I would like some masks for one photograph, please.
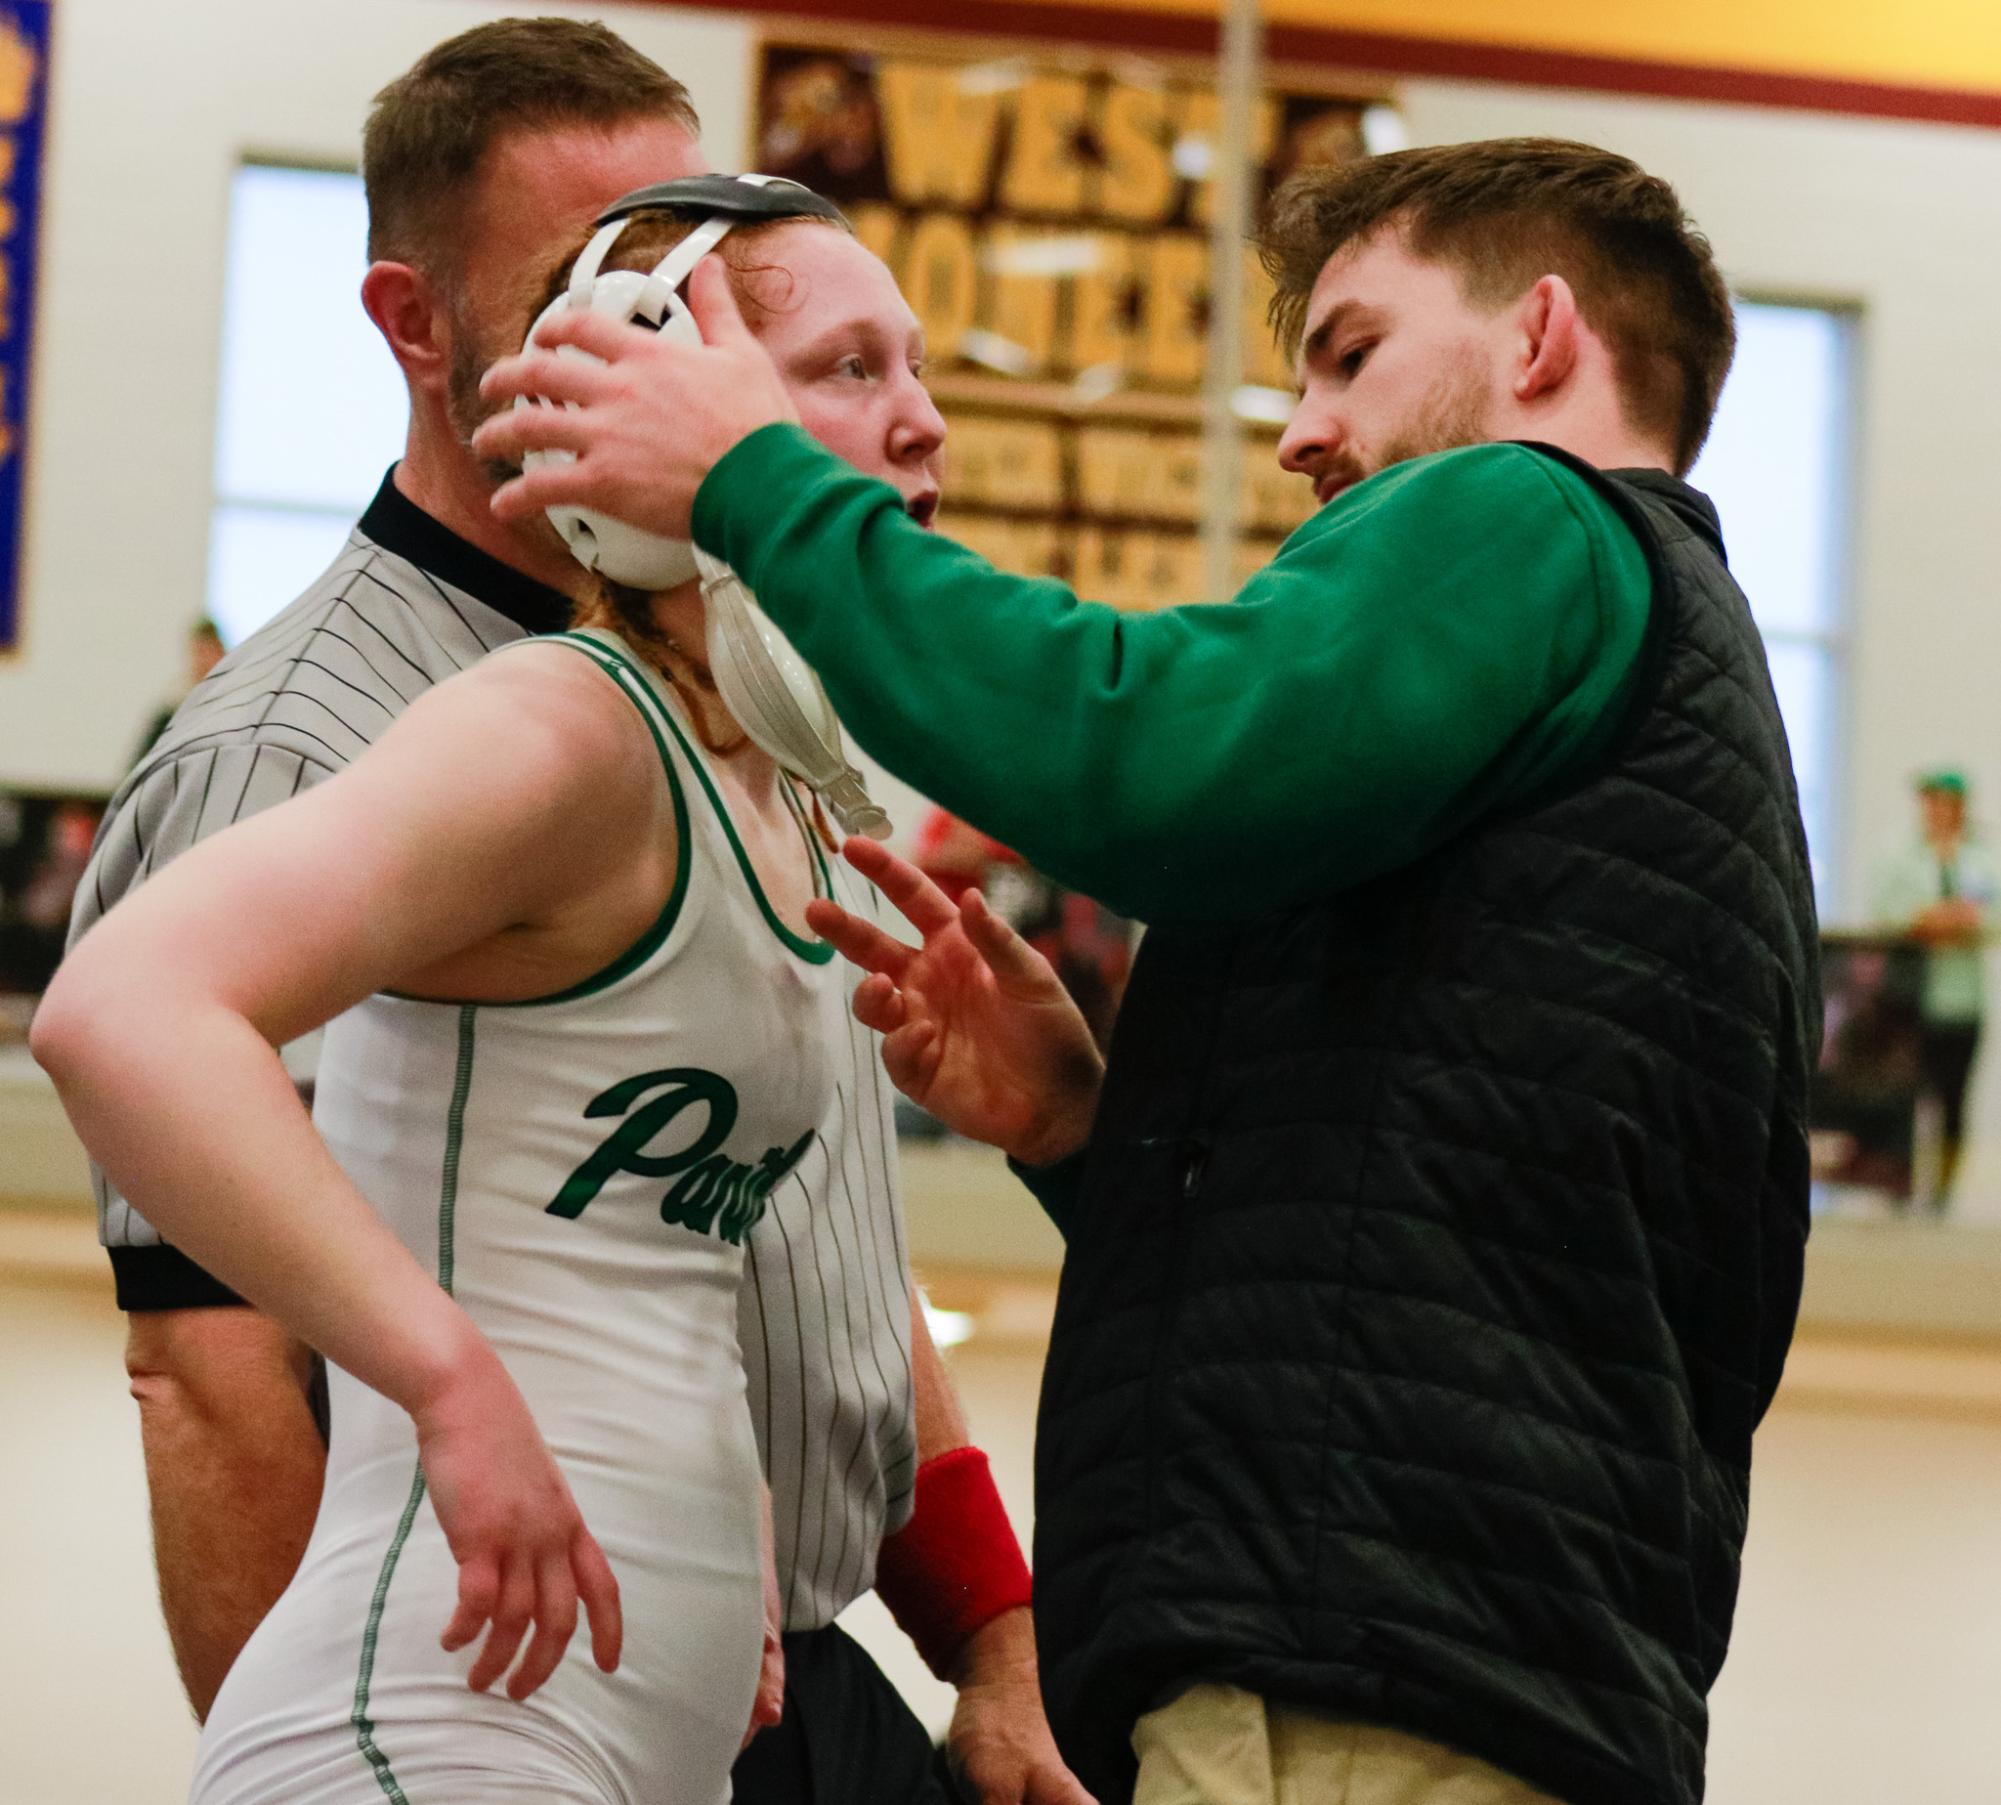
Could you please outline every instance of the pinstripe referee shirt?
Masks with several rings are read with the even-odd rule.
[[[338,771],[368,746],[417,694],[507,641],[567,624],[568,600],[461,539],[397,490],[391,472],[331,567],[281,614],[241,644],[195,689],[113,798],[80,888],[69,935],[72,944],[118,899],[195,842]],[[888,1088],[865,1034],[852,1023],[831,1117],[793,1179],[775,1193],[747,1248],[740,1326],[753,1418],[771,1485],[787,1630],[819,1628],[873,1583],[877,1544],[908,1517],[916,1463],[909,1336],[909,1296]],[[93,1171],[101,1236],[113,1264],[120,1307],[135,1311],[237,1304],[235,1295],[174,1248]],[[843,901],[866,912],[873,906],[835,860]]]

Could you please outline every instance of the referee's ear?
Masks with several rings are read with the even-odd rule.
[[[360,292],[363,307],[386,342],[412,389],[443,394],[449,383],[450,352],[448,315],[432,282],[419,269],[401,262],[377,261],[365,273]]]

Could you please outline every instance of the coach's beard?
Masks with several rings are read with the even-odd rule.
[[[1375,471],[1362,472],[1365,476],[1418,457],[1489,442],[1493,438],[1486,366],[1474,353],[1462,351],[1448,363],[1416,408],[1412,420],[1387,438]]]

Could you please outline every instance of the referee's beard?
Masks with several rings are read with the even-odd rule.
[[[487,368],[519,347],[514,339],[502,343],[500,332],[487,333],[459,297],[450,306],[451,349],[447,370],[446,402],[448,417],[458,443],[493,489],[520,473],[519,464],[503,460],[477,458],[469,443],[476,427],[507,404],[490,404],[479,394],[479,384]]]

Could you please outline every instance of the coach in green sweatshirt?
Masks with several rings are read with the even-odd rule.
[[[486,393],[576,402],[495,416],[476,435],[482,455],[573,450],[498,492],[504,516],[565,501],[696,540],[735,567],[821,675],[855,737],[892,770],[1066,882],[1151,923],[1105,1071],[1031,1062],[1005,1130],[962,1092],[929,1100],[1039,1166],[1027,1175],[1069,1240],[1037,1434],[1037,1617],[1050,1719],[1075,1770],[1104,1800],[1376,1799],[1691,1805],[1702,1795],[1707,1691],[1724,1658],[1746,1520],[1751,1433],[1776,1387],[1797,1303],[1806,1221],[1805,1081],[1820,1034],[1812,891],[1789,759],[1759,640],[1707,501],[1681,481],[1708,430],[1735,336],[1723,282],[1669,187],[1615,155],[1545,140],[1403,152],[1300,177],[1278,199],[1264,241],[1302,394],[1279,451],[1324,505],[1229,605],[1126,615],[991,568],[806,440],[713,268],[690,285],[707,344],[684,348],[581,313],[547,334],[606,361],[528,354],[490,372]],[[1001,1070],[1010,1044],[952,1005],[942,957],[897,1003]],[[910,344],[828,343],[827,382],[916,381]]]

